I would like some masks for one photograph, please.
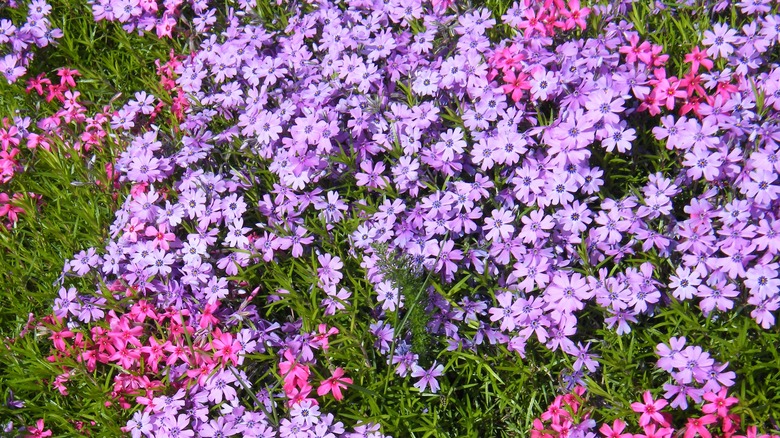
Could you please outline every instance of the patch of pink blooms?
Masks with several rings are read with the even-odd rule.
[[[704,394],[702,404],[698,407],[703,415],[688,417],[683,424],[675,425],[671,413],[663,411],[668,403],[662,399],[655,399],[649,390],[642,394],[642,401],[632,403],[630,407],[633,412],[639,415],[638,419],[627,416],[600,424],[591,417],[594,409],[591,405],[584,387],[576,387],[571,393],[557,396],[554,401],[540,417],[535,419],[529,435],[533,438],[560,438],[576,436],[590,438],[671,438],[675,437],[688,438],[778,438],[780,435],[760,434],[755,426],[748,426],[741,432],[740,416],[730,411],[738,402],[738,398],[730,396],[725,388],[717,392],[708,392]]]

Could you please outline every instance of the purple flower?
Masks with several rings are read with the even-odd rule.
[[[777,179],[777,173],[765,170],[750,171],[750,180],[745,182],[740,189],[741,193],[761,206],[767,207],[780,196],[780,186],[774,184]]]
[[[153,430],[154,426],[150,418],[149,412],[145,412],[137,411],[129,421],[124,429],[131,433],[132,438],[139,438],[142,436],[150,436],[150,434]]]
[[[311,427],[313,425],[319,423],[320,412],[318,406],[311,403],[313,402],[309,400],[305,400],[292,407],[290,412],[293,422]]]
[[[512,223],[514,219],[512,212],[504,209],[497,209],[492,212],[490,218],[486,218],[484,228],[488,232],[485,237],[489,240],[504,240],[509,239],[514,230]]]
[[[698,285],[698,296],[702,298],[699,306],[706,317],[714,308],[724,312],[730,310],[734,304],[730,298],[734,298],[738,296],[739,292],[733,283],[728,283],[725,280],[721,281],[713,282],[712,287],[705,285]]]
[[[671,337],[669,342],[670,346],[668,346],[662,343],[657,345],[656,349],[656,353],[660,358],[657,363],[658,366],[670,373],[674,370],[675,366],[674,364],[681,359],[681,353],[686,342],[686,337]]]
[[[710,355],[697,346],[690,346],[684,349],[677,358],[672,361],[672,365],[679,370],[674,376],[677,381],[684,384],[689,384],[695,379],[696,382],[705,382],[707,374],[714,362]]]
[[[442,376],[444,369],[444,365],[438,364],[434,361],[430,369],[426,370],[416,364],[412,368],[411,377],[421,378],[413,385],[423,393],[429,385],[431,393],[436,393],[440,388],[439,384],[436,378]]]
[[[198,432],[199,436],[206,437],[224,437],[236,435],[240,432],[236,430],[232,421],[227,420],[225,416],[220,416],[218,419],[214,420],[213,419],[206,423],[202,424]]]
[[[227,401],[234,400],[237,394],[236,389],[230,385],[237,381],[235,374],[230,370],[223,370],[212,376],[208,379],[205,386],[205,390],[208,391],[208,400],[217,403],[221,403],[223,399]]]
[[[568,313],[572,313],[577,310],[582,310],[584,306],[583,300],[589,299],[593,294],[588,285],[586,280],[581,274],[577,273],[558,272],[553,278],[551,283],[545,291],[545,299],[548,303],[547,309],[555,312]]]
[[[685,384],[678,385],[672,384],[664,384],[663,388],[666,391],[664,396],[667,400],[673,397],[675,398],[670,404],[671,407],[685,410],[688,408],[688,397],[691,397],[696,404],[701,402],[704,391]]]
[[[184,414],[181,414],[173,418],[171,418],[169,422],[165,422],[161,427],[161,432],[169,436],[176,437],[191,437],[195,436],[195,432],[191,429],[187,429],[190,425],[190,419],[188,415]]]
[[[15,82],[19,77],[24,75],[27,70],[24,66],[20,65],[20,60],[13,54],[6,54],[0,61],[0,70],[4,75],[9,84]]]
[[[402,308],[404,304],[404,297],[398,292],[398,288],[394,287],[389,281],[383,281],[376,285],[377,299],[382,305],[382,309],[394,312],[398,308]]]
[[[89,248],[88,250],[77,253],[69,263],[70,271],[79,276],[83,276],[93,268],[95,268],[100,261],[100,258],[97,254],[95,248]]]
[[[718,365],[713,365],[709,371],[707,376],[707,380],[701,389],[706,392],[719,392],[723,386],[730,387],[734,385],[734,379],[736,378],[736,374],[732,371],[723,372],[728,367],[728,363]]]
[[[494,307],[489,310],[489,314],[491,315],[490,320],[494,322],[500,320],[501,320],[501,330],[506,331],[512,331],[515,327],[515,314],[517,310],[514,306],[514,298],[512,294],[508,292],[504,292],[496,296],[499,303],[500,307]]]
[[[736,30],[729,28],[726,24],[716,23],[713,26],[713,31],[708,30],[704,31],[704,38],[701,42],[705,45],[708,46],[707,51],[708,56],[715,58],[719,57],[727,58],[733,51],[732,43],[737,42],[737,34]]]
[[[551,71],[546,71],[543,69],[539,69],[532,74],[531,85],[530,91],[535,99],[542,100],[546,100],[557,92],[558,88],[558,80],[556,74]]]
[[[670,282],[668,286],[674,289],[672,293],[674,297],[681,301],[691,299],[697,291],[697,287],[702,283],[698,272],[694,271],[682,266],[678,266],[676,270],[676,275],[670,276]]]
[[[75,287],[71,287],[66,290],[63,286],[59,291],[59,297],[54,302],[54,312],[57,317],[64,318],[69,314],[76,316],[81,312],[81,305],[77,300],[77,291]]]
[[[565,351],[576,357],[573,367],[574,371],[580,371],[584,366],[590,372],[595,372],[600,365],[594,358],[600,357],[589,352],[591,343],[589,341],[584,347],[581,342],[578,342],[576,347]]]
[[[327,194],[327,200],[316,202],[314,204],[315,209],[321,211],[321,217],[325,219],[328,222],[339,222],[344,218],[344,214],[341,212],[348,210],[348,206],[340,198],[338,192],[334,191],[329,191]]]

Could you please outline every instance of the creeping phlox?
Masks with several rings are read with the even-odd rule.
[[[487,9],[463,9],[451,2],[349,0],[285,5],[286,21],[262,24],[251,2],[238,2],[212,30],[214,11],[205,2],[193,3],[198,50],[158,66],[164,88],[172,92],[176,130],[148,124],[158,110],[155,97],[142,92],[110,116],[110,126],[127,146],[114,165],[118,182],[132,187],[111,227],[106,247],[86,249],[66,264],[63,278],[90,276],[111,287],[89,292],[64,283],[50,325],[54,362],[74,359],[88,367],[118,366],[113,395],[120,407],[142,404],[126,427],[133,436],[382,436],[377,424],[357,424],[351,432],[320,404],[349,397],[352,382],[345,365],[329,361],[328,338],[345,335],[331,329],[355,308],[368,314],[375,350],[420,392],[436,393],[447,386],[449,368],[434,357],[456,349],[484,353],[497,344],[524,358],[529,347],[563,351],[573,359],[569,387],[582,383],[583,374],[599,372],[598,342],[586,342],[580,323],[584,313],[621,336],[675,302],[694,302],[711,319],[745,305],[762,328],[773,328],[780,303],[777,256],[780,245],[777,114],[780,109],[780,68],[763,57],[779,43],[777,8],[745,5],[741,23],[716,23],[679,63],[691,67],[678,79],[661,47],[646,41],[622,18],[631,1],[590,9],[576,1],[515,2],[501,19],[511,36],[497,43],[488,38],[498,23]],[[735,377],[700,348],[673,337],[670,348],[659,346],[660,366],[674,377],[664,397],[682,409],[717,395],[727,409],[725,391]],[[117,19],[129,30],[156,28],[159,36],[169,36],[179,2],[154,3],[94,1],[96,19]],[[581,407],[581,389],[544,418],[561,437],[577,429],[587,435],[597,425]],[[669,436],[667,418],[657,412],[668,403],[646,395],[639,423],[647,436]],[[686,425],[685,436],[703,435],[716,423],[725,435],[735,420],[719,408]],[[254,289],[235,277],[258,267],[290,276],[270,276],[280,287]],[[302,294],[322,321],[303,321],[283,306]],[[640,159],[651,140],[663,143],[666,154],[664,167]],[[598,20],[603,32],[596,38],[583,37],[588,20]],[[622,436],[623,423],[598,429],[608,436]],[[70,367],[54,385],[66,393]],[[369,284],[369,303],[354,288]],[[37,78],[30,85],[41,93],[45,79]],[[615,181],[635,180],[633,192]],[[636,168],[626,169],[629,155],[637,160]],[[546,437],[542,420],[533,433]]]

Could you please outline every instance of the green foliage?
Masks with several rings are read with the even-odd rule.
[[[110,391],[110,376],[98,376],[74,366],[75,373],[69,385],[70,397],[61,396],[51,385],[61,369],[46,360],[51,344],[46,333],[39,331],[24,337],[17,337],[27,323],[30,313],[40,317],[51,313],[52,303],[58,292],[57,281],[66,260],[79,250],[101,244],[107,237],[107,226],[118,206],[114,193],[103,169],[105,164],[113,160],[110,148],[90,154],[86,159],[66,150],[66,145],[58,144],[51,151],[37,150],[28,163],[36,172],[18,174],[14,182],[24,190],[41,195],[39,200],[26,196],[21,203],[25,210],[12,230],[0,230],[0,281],[5,292],[0,295],[0,332],[4,338],[14,340],[5,342],[6,347],[0,349],[0,397],[7,398],[13,390],[16,399],[25,401],[25,421],[17,421],[18,412],[0,406],[0,422],[15,421],[19,424],[32,424],[33,419],[43,418],[56,429],[76,435],[74,421],[96,421],[108,436],[117,436],[119,426],[124,425],[112,410],[103,405]]]

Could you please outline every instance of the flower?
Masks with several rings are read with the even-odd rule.
[[[643,399],[644,403],[636,402],[632,403],[631,407],[634,412],[641,413],[639,425],[643,427],[650,424],[653,420],[661,426],[669,426],[669,424],[660,410],[668,404],[665,400],[660,399],[654,401],[650,390],[643,393]]]
[[[44,429],[44,419],[38,419],[35,426],[28,426],[27,428],[28,434],[24,437],[31,438],[43,438],[47,437],[52,436],[52,432],[50,430]]]
[[[599,430],[605,438],[630,438],[634,435],[630,433],[622,433],[626,426],[625,422],[619,419],[618,419],[613,422],[613,426],[610,427],[607,423],[603,424]]]
[[[20,60],[12,53],[4,56],[0,61],[0,70],[4,75],[9,84],[13,83],[20,77],[24,75],[27,71],[26,67],[20,65]]]
[[[284,389],[286,393],[290,394],[294,388],[307,382],[310,375],[310,371],[308,367],[297,362],[297,361],[290,350],[286,350],[283,355],[286,360],[279,363],[280,374],[283,378],[284,382]]]
[[[727,397],[727,388],[722,388],[719,393],[709,392],[702,397],[708,402],[702,408],[702,412],[706,414],[711,414],[716,413],[720,417],[727,417],[729,410],[728,408],[739,401],[736,397]]]
[[[432,393],[437,393],[440,387],[436,378],[442,376],[444,369],[444,365],[438,364],[434,361],[430,369],[426,370],[417,365],[413,365],[411,376],[414,377],[421,378],[413,385],[423,393],[428,385]]]
[[[345,373],[342,368],[336,368],[332,373],[331,377],[321,382],[320,386],[317,391],[318,396],[323,396],[330,392],[338,402],[343,399],[342,388],[346,389],[348,384],[352,384],[353,380],[351,378],[343,377]]]
[[[727,58],[734,50],[731,44],[737,42],[737,34],[736,30],[729,28],[726,24],[718,23],[713,24],[713,31],[708,30],[704,31],[704,38],[701,42],[705,45],[710,47],[707,48],[707,55],[714,58],[720,57]]]
[[[698,435],[704,438],[711,438],[712,434],[707,430],[706,426],[714,423],[717,421],[717,417],[713,415],[705,415],[704,417],[698,418],[689,418],[686,426],[685,433],[683,438],[692,438]]]
[[[490,218],[486,218],[484,228],[488,232],[486,238],[491,241],[500,239],[503,240],[508,239],[514,231],[514,227],[512,224],[514,218],[511,211],[503,209],[497,209],[492,212]]]

